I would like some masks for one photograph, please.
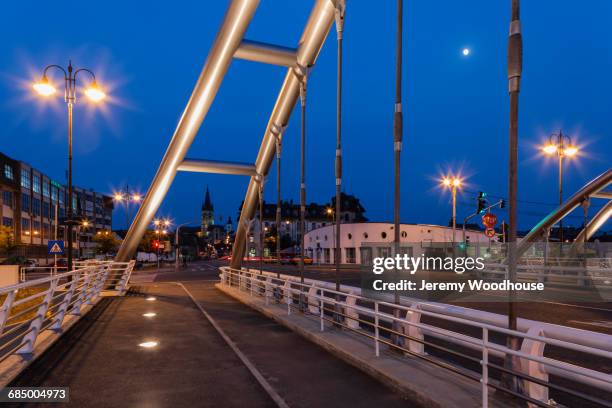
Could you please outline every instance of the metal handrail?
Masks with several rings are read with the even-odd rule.
[[[0,288],[0,295],[3,299],[0,308],[0,363],[12,355],[20,355],[26,360],[34,353],[37,340],[42,332],[49,330],[60,333],[66,322],[65,318],[68,314],[80,317],[85,305],[91,305],[102,295],[102,291],[109,288],[114,289],[116,294],[124,294],[135,262],[116,263],[110,261],[106,262],[91,262],[86,265],[79,265],[78,269]],[[118,282],[108,282],[115,277],[119,277]]]
[[[221,283],[232,286],[232,281],[237,281],[239,290],[250,289],[250,294],[266,297],[266,304],[275,294],[280,294],[283,303],[287,303],[287,312],[291,313],[295,295],[300,294],[300,307],[316,313],[321,321],[321,330],[324,330],[324,321],[340,325],[367,337],[375,340],[376,356],[379,356],[379,343],[385,344],[439,365],[429,357],[425,357],[422,346],[427,345],[473,361],[473,357],[424,340],[425,334],[481,352],[482,373],[480,379],[483,385],[483,405],[487,404],[488,386],[514,394],[489,380],[488,367],[499,368],[489,361],[489,356],[503,357],[507,354],[514,355],[525,361],[536,363],[536,370],[523,369],[509,373],[535,385],[528,388],[527,395],[515,395],[541,406],[548,406],[548,388],[561,391],[595,403],[603,403],[600,399],[548,382],[548,372],[612,392],[612,376],[606,373],[543,356],[543,348],[533,347],[525,352],[530,342],[551,345],[612,360],[612,352],[605,348],[599,348],[536,334],[531,330],[526,333],[509,329],[491,324],[421,309],[418,302],[406,306],[365,297],[350,291],[338,291],[325,287],[326,282],[311,280],[302,284],[293,277],[269,273],[261,274],[250,271],[221,267]],[[420,322],[420,316],[427,316],[479,329],[482,334],[482,339]],[[490,331],[522,339],[523,349],[517,351],[488,340]],[[419,317],[412,321],[379,311],[380,307],[396,310]],[[394,344],[383,338],[380,332],[397,335],[409,343],[407,347]],[[398,322],[404,328],[411,327],[415,333],[398,332],[380,323]],[[342,323],[325,315],[325,311],[332,315],[341,315]],[[367,325],[374,333],[363,331],[361,325]],[[473,375],[466,372],[458,373],[473,379]],[[374,321],[363,320],[359,315],[367,316]],[[590,333],[583,330],[575,330],[581,334]],[[612,336],[607,337],[612,349]],[[325,304],[332,304],[332,308],[326,308]],[[358,305],[357,301],[371,306]],[[607,336],[597,333],[596,336]]]

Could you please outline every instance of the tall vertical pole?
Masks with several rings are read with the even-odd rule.
[[[342,161],[342,147],[341,143],[342,139],[342,117],[341,113],[342,101],[342,80],[343,32],[345,12],[345,0],[336,0],[335,20],[337,35],[337,108],[336,151],[335,167],[336,187],[335,218],[335,271],[336,291],[340,291],[340,278],[339,280],[341,257],[341,207]]]
[[[558,178],[559,200],[559,206],[561,206],[563,202],[563,157],[564,159],[563,152],[563,139],[560,132],[560,139],[559,137],[560,142],[558,150]],[[562,217],[559,222],[559,231],[560,245],[560,249],[562,249],[563,245],[564,238],[563,223]]]
[[[394,122],[394,160],[395,164],[394,175],[394,240],[395,254],[399,254],[400,250],[400,163],[403,135],[402,83],[402,67],[403,35],[403,0],[397,0],[397,17],[396,48],[396,64]],[[395,290],[395,303],[399,304],[399,293]],[[399,279],[399,272],[396,268],[396,278]]]
[[[511,0],[511,19],[508,43],[508,81],[510,101],[509,134],[509,158],[508,181],[509,213],[509,234],[508,238],[509,250],[508,279],[512,282],[516,282],[517,256],[516,248],[517,240],[517,228],[518,222],[517,218],[518,166],[518,117],[520,82],[522,71],[522,39],[520,21],[520,11],[519,0]],[[514,291],[509,291],[508,314],[508,329],[517,330],[517,321],[515,297]],[[504,364],[511,369],[518,369],[519,361],[508,354]],[[519,387],[519,380],[514,376],[510,376],[505,381],[510,388],[516,391]],[[508,346],[512,349],[518,349],[519,343],[516,337],[508,336]]]
[[[260,235],[259,239],[260,243],[259,248],[260,255],[259,260],[260,272],[263,276],[263,262],[265,234],[263,215],[264,214],[263,207],[264,203],[263,198],[263,176],[260,176],[259,183],[259,219]]]
[[[68,114],[68,197],[68,203],[67,220],[68,246],[67,265],[68,271],[72,271],[73,257],[73,234],[72,236],[73,199],[72,164],[73,153],[73,102],[69,99],[67,104]]]
[[[454,245],[456,241],[456,199],[457,189],[455,185],[453,185],[451,190],[452,194],[452,234],[453,252],[454,254]]]
[[[277,128],[276,141],[276,151],[277,173],[277,196],[276,219],[276,242],[277,262],[280,266],[281,262],[281,217],[282,213],[281,204],[281,156],[282,142],[281,138],[282,136],[281,132]]]
[[[126,222],[126,234],[129,227],[129,203],[130,199],[129,186],[130,185],[126,184],[126,190],[125,202]]]
[[[306,201],[305,166],[306,132],[306,93],[307,75],[306,71],[301,73],[300,91],[301,113],[301,147],[300,170],[300,251],[299,264],[300,282],[304,284],[304,264],[305,242],[305,221]]]
[[[58,212],[59,202],[58,204],[59,196],[59,188],[58,190],[58,196],[56,196],[56,201],[54,211],[55,224],[54,227],[54,240],[57,241],[58,237],[59,211]],[[55,252],[54,257],[54,274],[57,274],[57,255]]]

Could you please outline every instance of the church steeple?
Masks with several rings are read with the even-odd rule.
[[[210,211],[210,212],[214,211],[214,210],[210,197],[208,186],[207,185],[205,195],[205,199],[202,206],[202,211]]]
[[[209,227],[214,224],[214,208],[210,196],[209,190],[207,185],[206,189],[204,201],[202,205],[201,218],[201,232],[203,235],[207,235]]]

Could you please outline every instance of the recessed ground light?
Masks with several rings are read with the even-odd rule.
[[[146,317],[155,317],[156,315],[156,313],[152,312],[147,312],[149,313],[144,313],[143,316]]]
[[[148,297],[144,300],[151,301],[155,301],[156,299],[155,297],[151,296]]]
[[[158,342],[154,341],[148,341],[146,342],[140,343],[139,346],[145,348],[153,348],[157,346],[158,344]]]

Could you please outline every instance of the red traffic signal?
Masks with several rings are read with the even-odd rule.
[[[160,246],[160,242],[157,240],[153,240],[152,243],[152,248],[154,249],[158,249]]]

